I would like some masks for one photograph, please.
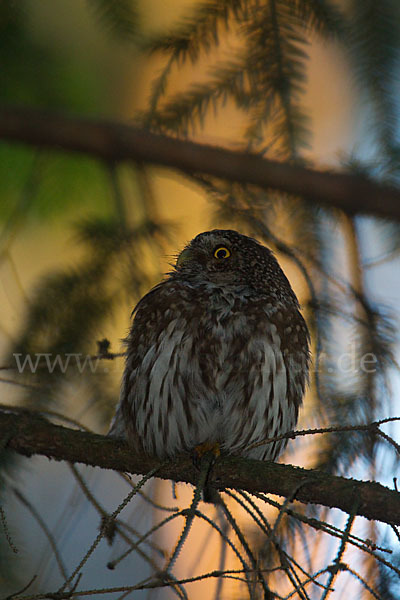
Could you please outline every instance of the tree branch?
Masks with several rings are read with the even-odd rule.
[[[237,182],[255,184],[264,188],[270,188],[291,194],[299,195],[310,201],[341,209],[349,214],[364,213],[400,220],[400,190],[374,182],[358,175],[325,172],[265,159],[258,155],[244,152],[237,152],[219,147],[195,143],[152,133],[146,130],[111,121],[62,116],[32,109],[10,108],[2,107],[0,111],[0,138],[44,148],[85,153],[107,161],[133,160],[147,162],[174,168],[187,173],[202,173]]]
[[[356,504],[358,515],[395,525],[400,525],[400,493],[389,489],[375,482],[366,482],[329,475],[322,472],[280,464],[250,460],[231,456],[220,458],[213,467],[211,483],[218,489],[235,488],[246,490],[250,492],[263,492],[286,496],[295,495],[296,500],[306,503],[314,503],[338,508],[350,514]],[[0,409],[0,439],[4,448],[9,449],[26,456],[37,454],[58,460],[63,460],[138,474],[145,474],[160,464],[157,460],[141,455],[134,455],[125,442],[99,435],[70,429],[50,423],[33,411],[10,408],[8,410]],[[198,472],[194,467],[190,456],[185,455],[160,466],[157,477],[196,484],[198,477]]]

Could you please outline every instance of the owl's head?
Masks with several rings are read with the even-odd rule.
[[[210,283],[216,285],[230,285],[247,286],[255,290],[277,297],[287,296],[296,299],[287,279],[272,252],[267,248],[254,239],[233,230],[212,230],[198,235],[189,243],[179,255],[175,267],[175,276],[199,284]]]

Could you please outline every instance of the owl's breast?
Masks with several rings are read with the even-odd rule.
[[[178,296],[174,292],[157,299],[150,314],[138,311],[128,342],[128,353],[121,395],[125,413],[125,421],[130,423],[146,452],[161,457],[172,456],[206,442],[219,442],[224,451],[241,453],[250,444],[265,438],[267,431],[277,432],[291,429],[296,417],[296,408],[288,398],[290,378],[277,327],[270,319],[262,301],[255,301],[245,290],[225,289],[215,288],[196,292],[196,297],[192,298],[194,291],[186,288]],[[272,457],[263,449],[252,456],[259,458]]]

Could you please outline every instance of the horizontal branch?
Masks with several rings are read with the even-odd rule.
[[[373,482],[366,482],[334,476],[314,470],[307,470],[289,465],[243,459],[238,457],[226,456],[219,459],[214,466],[210,483],[218,489],[233,488],[256,492],[270,493],[293,498],[304,503],[313,503],[338,508],[348,513],[355,510],[358,515],[392,524],[400,525],[400,493]],[[145,474],[159,465],[157,477],[196,484],[199,474],[194,467],[190,456],[185,455],[162,465],[156,460],[142,455],[134,455],[125,442],[99,435],[54,425],[32,411],[11,408],[0,410],[0,437],[5,447],[25,456],[37,454],[53,459],[62,460],[137,474]]]
[[[263,158],[259,155],[243,152],[237,152],[219,147],[195,143],[152,133],[148,131],[116,122],[63,116],[32,109],[10,108],[2,107],[0,111],[0,139],[31,144],[36,147],[76,152],[82,152],[107,161],[133,160],[171,167],[187,173],[202,173],[237,182],[253,184],[266,188],[301,196],[310,201],[341,209],[350,214],[365,213],[400,220],[400,190],[373,182],[362,176],[319,171]]]

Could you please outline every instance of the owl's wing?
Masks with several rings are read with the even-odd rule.
[[[126,427],[128,421],[129,427],[129,440],[135,435],[132,431],[132,422],[130,411],[127,406],[128,398],[132,385],[131,374],[142,362],[148,348],[158,337],[163,326],[162,312],[165,308],[166,295],[173,294],[173,290],[167,279],[151,289],[137,304],[132,311],[133,321],[128,337],[124,341],[127,349],[124,374],[122,380],[119,401],[107,435],[120,438],[127,439],[128,435]]]
[[[288,313],[284,313],[281,321],[277,322],[278,330],[281,340],[281,348],[286,369],[288,374],[287,391],[289,397],[296,407],[296,421],[297,419],[297,413],[303,397],[308,379],[308,375],[310,359],[309,345],[310,337],[306,323],[300,312],[297,310]]]
[[[124,439],[127,437],[124,422],[123,416],[121,408],[121,402],[119,402],[117,406],[116,411],[112,419],[109,430],[107,434],[109,436]]]
[[[136,305],[132,311],[131,318],[134,317],[139,313],[139,318],[134,318],[128,337],[123,341],[128,348],[128,352],[130,355],[131,364],[134,359],[132,355],[132,349],[138,349],[136,361],[140,360],[138,345],[138,341],[143,329],[143,316],[150,310],[151,311],[158,292],[166,282],[161,282],[151,289]],[[107,434],[109,436],[126,439],[127,435],[125,425],[125,420],[122,407],[125,396],[125,392],[126,366],[125,367],[125,373],[122,381],[119,401],[114,415],[111,422],[109,430]]]
[[[258,323],[263,332],[261,337],[254,336],[253,343],[251,337],[247,343],[247,353],[251,360],[248,372],[248,380],[253,383],[246,395],[246,404],[241,411],[243,415],[247,409],[246,423],[247,431],[251,435],[244,446],[286,433],[294,428],[304,392],[307,376],[309,359],[308,344],[309,337],[307,327],[299,311],[281,309],[269,316],[265,322],[261,316]],[[261,460],[275,460],[283,450],[287,440],[281,440],[273,443],[254,447],[245,455]]]

